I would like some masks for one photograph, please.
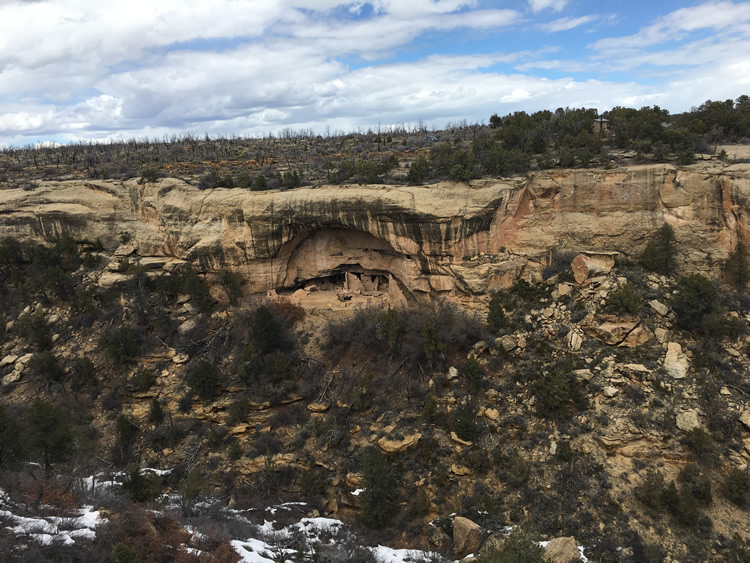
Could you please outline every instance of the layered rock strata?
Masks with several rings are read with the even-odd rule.
[[[0,191],[0,236],[40,240],[69,235],[81,242],[98,242],[123,257],[167,268],[171,260],[185,260],[208,272],[225,266],[242,273],[251,291],[338,287],[353,291],[393,292],[410,298],[446,292],[482,293],[523,276],[536,278],[556,251],[616,252],[628,258],[639,254],[664,220],[674,227],[678,248],[678,269],[716,275],[738,241],[748,241],[747,211],[750,198],[750,169],[747,165],[674,167],[669,165],[649,165],[610,170],[569,170],[536,172],[522,178],[479,180],[466,184],[443,183],[425,186],[329,186],[282,191],[252,192],[239,189],[200,190],[180,180],[171,178],[145,184],[129,181],[47,182],[29,191],[18,189]]]

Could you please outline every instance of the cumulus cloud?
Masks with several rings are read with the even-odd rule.
[[[722,0],[677,10],[648,23],[636,34],[599,38],[583,53],[555,44],[536,51],[515,50],[503,42],[504,33],[521,29],[539,33],[541,46],[558,36],[540,34],[569,30],[606,19],[601,15],[565,16],[546,23],[541,12],[558,12],[566,6],[565,0],[531,0],[526,14],[511,9],[483,9],[476,0],[372,0],[368,2],[325,0],[168,0],[114,4],[89,0],[0,1],[0,144],[51,139],[100,139],[188,132],[218,134],[262,134],[283,128],[348,129],[383,123],[411,123],[421,120],[437,125],[456,120],[486,120],[490,114],[565,106],[606,108],[629,103],[652,103],[684,109],[707,98],[736,97],[748,83],[750,45],[748,4]],[[465,43],[481,35],[483,51],[474,44],[464,52],[451,41],[457,31]],[[692,39],[695,29],[705,33]]]

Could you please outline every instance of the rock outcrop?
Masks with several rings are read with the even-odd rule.
[[[172,260],[193,262],[206,272],[226,266],[242,273],[250,291],[308,289],[380,294],[399,300],[446,292],[482,293],[520,278],[537,278],[554,250],[617,252],[626,257],[638,254],[664,220],[674,226],[679,250],[679,268],[718,275],[722,263],[739,240],[747,240],[747,203],[750,199],[750,168],[742,165],[710,168],[649,165],[611,170],[569,170],[536,172],[526,178],[475,181],[470,184],[443,183],[427,186],[331,186],[280,191],[252,192],[240,189],[200,190],[180,180],[170,178],[140,185],[135,181],[46,182],[30,191],[15,189],[0,191],[0,236],[48,240],[66,234],[79,241],[100,242],[114,253],[121,241],[120,253],[132,262],[152,260],[151,266],[173,267]]]

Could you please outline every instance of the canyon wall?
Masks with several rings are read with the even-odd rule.
[[[350,274],[395,281],[406,295],[423,296],[441,292],[483,293],[497,285],[506,285],[520,276],[537,277],[554,251],[617,251],[625,257],[636,257],[665,220],[674,227],[679,251],[679,271],[719,275],[723,261],[740,240],[748,243],[748,203],[750,199],[750,166],[698,165],[691,166],[649,165],[607,170],[555,170],[530,173],[527,177],[476,180],[468,184],[441,183],[427,186],[329,186],[281,191],[253,192],[240,189],[200,190],[180,180],[170,178],[139,185],[136,180],[46,182],[31,190],[0,190],[0,236],[39,240],[68,235],[81,242],[100,242],[115,255],[160,265],[172,259],[191,262],[205,272],[225,266],[242,273],[251,292],[300,288],[306,281]]]

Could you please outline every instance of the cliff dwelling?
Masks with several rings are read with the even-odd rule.
[[[419,291],[419,284],[414,282],[422,275],[418,264],[409,256],[396,251],[388,243],[369,234],[345,229],[323,229],[312,232],[302,233],[284,247],[277,258],[286,261],[286,269],[282,272],[283,278],[278,286],[277,293],[293,293],[294,299],[302,302],[366,302],[375,299],[395,304],[403,304],[414,299],[414,291]]]

